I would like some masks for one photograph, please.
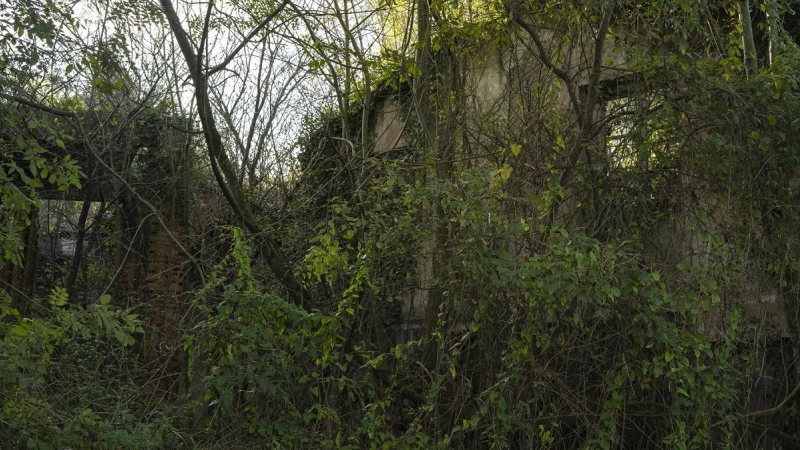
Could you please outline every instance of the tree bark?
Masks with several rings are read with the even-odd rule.
[[[740,18],[742,27],[743,55],[744,65],[747,78],[755,77],[758,73],[758,65],[751,18],[749,0],[740,0]]]
[[[30,214],[30,224],[27,230],[27,235],[25,243],[25,263],[22,284],[22,289],[29,298],[34,299],[34,290],[37,273],[38,263],[38,217],[39,213],[38,209],[33,209]]]
[[[65,283],[65,287],[69,294],[70,299],[74,299],[76,292],[76,281],[79,269],[83,258],[84,248],[84,242],[86,234],[86,224],[91,204],[89,199],[88,188],[83,203],[77,225],[78,227],[76,235],[75,251],[72,258],[67,275]]]

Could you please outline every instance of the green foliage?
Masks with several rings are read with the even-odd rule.
[[[314,296],[315,311],[285,301],[256,258],[247,231],[223,226],[223,236],[200,252],[214,269],[195,293],[185,315],[162,329],[183,330],[187,362],[176,358],[177,372],[188,371],[188,390],[151,401],[136,343],[146,324],[132,310],[116,308],[107,294],[86,308],[70,304],[66,289],[55,287],[32,315],[23,316],[0,286],[0,431],[13,446],[35,448],[151,448],[176,446],[173,436],[189,437],[182,445],[240,441],[272,448],[737,448],[772,427],[783,440],[799,405],[789,394],[798,379],[785,367],[774,405],[751,411],[766,382],[751,382],[764,365],[757,347],[771,338],[759,317],[770,294],[786,312],[786,332],[797,346],[798,235],[800,174],[800,52],[772,15],[766,29],[778,51],[758,75],[744,76],[735,1],[691,2],[678,0],[633,4],[625,2],[431,2],[431,54],[415,62],[411,32],[377,57],[367,53],[353,66],[352,43],[331,32],[329,45],[316,39],[301,51],[312,56],[311,70],[339,76],[328,64],[345,62],[349,98],[340,99],[346,118],[326,111],[319,120],[307,119],[300,177],[279,181],[274,210],[263,213],[292,270]],[[44,187],[79,188],[86,178],[67,151],[72,143],[53,120],[24,118],[3,109],[7,137],[0,142],[0,198],[5,221],[0,226],[3,261],[22,266],[23,235]],[[363,90],[357,88],[358,69],[373,75],[380,93],[370,119],[377,122],[386,90],[400,107],[410,148],[374,155],[360,147]],[[42,20],[35,4],[13,16],[13,33],[0,37],[0,67],[39,60],[33,53],[55,38],[53,20]],[[128,80],[118,74],[128,37],[116,31],[103,47],[84,54],[64,72],[87,71],[91,89],[110,97],[123,94]],[[131,160],[132,180],[155,191],[172,182],[160,170],[172,163],[166,152],[146,165]],[[274,7],[257,2],[234,2],[248,22],[265,17]],[[399,23],[412,4],[386,1],[383,16]],[[6,50],[26,34],[36,41],[18,58]],[[139,119],[136,125],[146,135],[160,134],[160,122]],[[545,45],[519,30],[518,17],[528,20]],[[109,14],[120,20],[137,9],[113,3]],[[257,186],[244,197],[254,200],[272,191]],[[74,110],[86,107],[77,99],[60,101]],[[190,21],[192,33],[203,30],[202,21]],[[485,77],[498,86],[470,85]],[[589,92],[599,97],[586,114]],[[175,397],[193,408],[175,407]]]
[[[48,151],[35,139],[24,139],[24,130],[17,130],[19,135],[14,143],[0,139],[0,185],[0,200],[6,218],[0,226],[0,243],[3,249],[2,260],[17,265],[22,265],[21,252],[24,246],[22,233],[30,224],[30,216],[32,211],[40,208],[39,190],[49,185],[60,191],[67,191],[70,187],[81,188],[81,180],[86,177],[69,154],[59,158]],[[26,123],[25,130],[44,130],[45,141],[60,149],[65,149],[65,136],[53,130],[47,122],[34,120]],[[22,120],[18,117],[4,117],[0,112],[0,118],[4,118],[11,123]]]
[[[149,423],[142,423],[138,412],[132,409],[135,403],[122,407],[120,402],[127,398],[135,398],[138,390],[125,379],[126,365],[131,364],[126,347],[134,343],[134,335],[143,333],[142,324],[135,313],[110,307],[108,295],[87,309],[66,304],[66,292],[57,287],[50,296],[51,305],[50,314],[43,318],[24,318],[12,307],[8,297],[4,296],[0,305],[0,355],[3,361],[0,365],[0,424],[0,433],[6,442],[17,448],[43,449],[48,448],[86,447],[115,449],[124,448],[159,447],[170,429],[168,423],[157,418]]]
[[[436,198],[447,223],[448,243],[441,260],[447,269],[428,282],[445,293],[435,332],[429,337],[439,349],[437,373],[412,375],[416,389],[429,400],[413,407],[383,405],[380,394],[370,403],[359,427],[351,429],[351,439],[365,432],[371,445],[442,447],[476,445],[503,448],[521,440],[537,448],[580,439],[587,448],[613,448],[616,442],[634,440],[636,426],[653,426],[647,417],[660,417],[658,441],[673,447],[704,448],[716,439],[712,421],[735,421],[740,387],[747,377],[747,364],[735,346],[740,316],[736,310],[725,326],[727,337],[723,346],[701,332],[708,313],[720,307],[725,285],[741,277],[741,268],[730,254],[716,266],[689,267],[679,263],[655,265],[636,242],[617,240],[606,242],[555,226],[535,226],[535,218],[515,218],[507,213],[510,186],[509,165],[462,170],[454,182],[438,180],[435,185],[411,182],[391,163],[378,182],[364,190],[370,206],[360,217],[342,201],[332,206],[327,220],[319,225],[305,261],[312,278],[338,287],[346,312],[355,315],[364,347],[381,348],[368,329],[373,326],[365,317],[377,307],[370,297],[415,280],[412,272],[403,277],[391,277],[392,261],[417,258],[430,250],[434,217],[421,214]],[[396,361],[398,371],[427,344],[410,342],[377,352],[373,361]],[[707,221],[698,221],[702,243],[724,252],[720,231]],[[465,411],[447,426],[439,424],[438,408],[442,402],[455,402]],[[398,420],[399,413],[409,428],[401,435],[388,425]],[[365,398],[378,393],[373,386],[355,384]],[[584,424],[585,434],[580,437],[569,434],[575,422]],[[452,391],[470,388],[474,394],[454,397]],[[346,433],[333,440],[336,446],[348,441]],[[682,280],[670,274],[678,272],[686,274]],[[539,198],[527,199],[535,205],[542,204]],[[511,147],[514,158],[522,149]],[[536,247],[519,245],[534,240]]]
[[[268,439],[271,444],[295,448],[318,441],[321,437],[313,431],[313,424],[336,423],[339,419],[327,405],[320,403],[321,395],[333,385],[347,386],[346,379],[336,379],[330,372],[340,372],[352,358],[341,355],[342,329],[346,316],[330,316],[301,310],[296,306],[258,288],[253,278],[248,247],[240,230],[232,227],[233,245],[230,255],[218,267],[209,284],[199,295],[203,298],[218,298],[207,312],[207,317],[197,325],[187,344],[193,359],[202,361],[202,366],[212,368],[202,381],[205,393],[203,405],[213,410],[212,423],[226,422],[237,416],[243,432],[253,433]],[[236,276],[231,282],[225,282],[218,276],[230,264]]]
[[[519,307],[524,318],[516,319],[508,351],[502,357],[504,371],[499,376],[502,382],[486,393],[499,392],[517,399],[515,420],[536,422],[540,415],[576,415],[591,424],[587,444],[593,448],[610,448],[624,433],[620,415],[625,407],[632,415],[631,406],[665,394],[673,400],[654,400],[651,407],[664,409],[675,425],[675,431],[662,437],[665,443],[686,442],[692,447],[704,448],[709,437],[707,417],[729,414],[737,395],[736,385],[742,381],[728,358],[732,347],[715,348],[697,329],[702,316],[691,311],[700,301],[702,310],[711,309],[713,296],[702,296],[689,292],[669,292],[659,273],[641,269],[635,255],[625,251],[625,246],[606,245],[578,236],[567,236],[563,230],[554,235],[548,251],[533,256],[509,278],[518,280],[527,302]],[[552,385],[553,380],[561,379],[568,383],[575,377],[594,381],[597,391],[574,392]],[[528,382],[540,387],[537,392],[518,397]],[[587,409],[559,406],[558,397],[573,405],[585,405]],[[558,428],[547,429],[548,440],[558,438]],[[688,420],[690,432],[678,425]],[[591,360],[576,356],[591,353]],[[591,336],[607,336],[599,341]],[[735,333],[735,322],[729,329]]]

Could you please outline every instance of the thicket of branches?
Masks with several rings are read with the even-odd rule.
[[[628,1],[316,2],[75,2],[25,0],[0,13],[0,243],[0,437],[16,448],[795,448],[800,446],[800,329],[798,237],[800,170],[800,53],[795,1]],[[402,135],[387,148],[385,118],[394,117]]]

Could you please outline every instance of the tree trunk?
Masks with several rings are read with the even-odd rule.
[[[313,309],[315,305],[309,293],[293,274],[275,239],[268,236],[266,231],[258,222],[250,208],[238,179],[236,172],[217,127],[210,101],[208,82],[208,69],[203,67],[201,55],[196,54],[187,34],[180,23],[178,16],[170,0],[161,0],[161,4],[173,35],[178,43],[195,86],[195,95],[199,118],[201,123],[213,173],[224,196],[236,215],[241,219],[247,230],[258,237],[257,247],[271,270],[278,280],[284,287],[295,304],[307,310]],[[208,31],[206,27],[201,42],[205,42]],[[279,8],[283,8],[287,3],[283,3]],[[218,67],[211,71],[220,71]]]
[[[65,282],[65,287],[69,294],[70,299],[74,299],[76,295],[76,280],[83,257],[84,249],[84,242],[86,235],[86,224],[91,204],[89,200],[89,190],[87,189],[79,217],[77,227],[75,250],[69,268]]]
[[[22,278],[21,289],[22,293],[31,301],[35,301],[34,290],[37,275],[38,257],[37,240],[38,242],[38,216],[39,210],[33,209],[30,214],[30,224],[27,229],[27,233],[25,241],[25,250],[24,269]]]
[[[751,78],[757,76],[758,72],[758,65],[751,19],[749,0],[740,0],[740,18],[742,29],[743,51],[743,56],[746,74],[747,78]]]

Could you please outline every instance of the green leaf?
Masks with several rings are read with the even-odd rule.
[[[54,306],[59,307],[66,305],[68,300],[68,294],[66,289],[60,286],[56,286],[58,287],[53,288],[50,294],[49,299],[49,303]]]

